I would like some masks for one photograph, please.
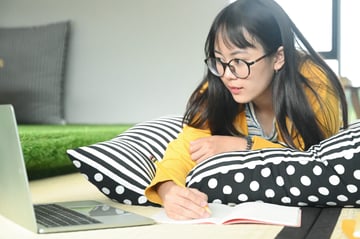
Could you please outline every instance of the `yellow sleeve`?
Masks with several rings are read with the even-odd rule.
[[[157,168],[155,176],[152,181],[150,185],[145,189],[145,195],[152,203],[162,204],[162,201],[158,194],[157,195],[156,187],[159,183],[172,180],[173,181],[178,182],[182,185],[185,185],[186,178],[189,173],[196,164],[191,158],[189,151],[189,146],[190,142],[196,139],[211,136],[210,130],[204,130],[193,128],[194,127],[185,126],[182,131],[178,136],[178,138],[169,143],[162,161],[157,163],[162,166]],[[280,144],[273,143],[264,139],[260,137],[253,137],[253,149],[270,148],[277,148],[284,147]]]
[[[164,158],[159,162],[162,166],[161,168],[157,168],[155,176],[151,183],[145,190],[145,195],[148,199],[148,200],[158,204],[163,204],[156,190],[156,185],[162,182],[172,180],[176,182],[180,182],[183,186],[185,183],[186,177],[190,171],[196,164],[190,157],[189,148],[190,142],[196,139],[204,137],[211,136],[210,130],[202,130],[187,126],[184,126],[183,131],[178,135],[177,139],[170,142],[165,152]]]
[[[324,132],[326,137],[330,137],[339,131],[342,125],[342,120],[341,116],[340,103],[339,99],[331,85],[328,79],[321,69],[315,65],[310,63],[305,63],[301,69],[301,73],[309,80],[313,87],[319,97],[319,100],[310,89],[306,91],[310,106],[311,105],[319,123]]]
[[[340,106],[340,101],[337,94],[336,94],[324,72],[317,66],[310,61],[306,61],[301,67],[300,71],[303,76],[309,80],[309,83],[315,92],[306,87],[305,93],[307,97],[309,104],[312,108],[320,128],[321,128],[324,133],[325,139],[335,134],[339,131],[342,126],[342,120]],[[304,143],[302,137],[298,135],[295,129],[292,134],[296,148],[300,150],[304,150]],[[289,130],[293,126],[289,119],[287,122]],[[283,140],[279,132],[278,132],[280,141]]]

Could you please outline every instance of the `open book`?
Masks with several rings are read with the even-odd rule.
[[[283,206],[274,204],[259,202],[247,202],[234,206],[230,206],[222,204],[212,203],[208,204],[211,211],[211,217],[203,219],[183,220],[174,220],[167,217],[164,209],[163,209],[152,217],[156,222],[160,223],[183,224],[195,224],[199,223],[210,224],[227,224],[246,223],[267,224],[282,225],[287,226],[300,227],[301,223],[301,209],[298,207]]]

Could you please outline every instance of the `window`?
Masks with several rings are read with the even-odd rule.
[[[280,4],[313,47],[317,51],[326,59],[339,59],[339,20],[338,22],[339,14],[339,0],[316,0],[318,1],[308,0],[295,1],[283,0],[275,0]]]

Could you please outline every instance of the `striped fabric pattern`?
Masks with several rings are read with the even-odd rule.
[[[248,134],[251,136],[259,136],[273,142],[276,142],[277,144],[277,133],[275,125],[275,121],[274,120],[273,129],[271,135],[265,135],[262,129],[260,124],[257,119],[256,116],[253,104],[251,102],[247,104],[246,105],[245,111],[248,129]]]
[[[152,156],[156,158],[156,160],[161,161],[163,157],[165,151],[169,142],[176,138],[182,129],[182,120],[183,116],[177,115],[172,116],[166,116],[156,119],[140,123],[121,134],[113,140],[124,140],[131,141],[135,143],[134,141],[139,141],[144,144],[144,148],[148,149],[145,152],[148,157]],[[143,147],[139,147],[140,151]]]
[[[174,116],[166,116],[144,122],[136,125],[114,138],[107,141],[77,148],[67,150],[67,154],[79,171],[106,196],[121,203],[136,205],[152,205],[144,195],[144,190],[151,181],[154,176],[156,168],[153,162],[154,158],[160,161],[162,158],[168,144],[171,140],[175,139],[182,129],[182,116],[172,115]]]

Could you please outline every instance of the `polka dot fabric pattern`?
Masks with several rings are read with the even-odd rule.
[[[171,140],[175,139],[182,129],[182,116],[165,116],[160,118],[140,123],[127,130],[113,139],[87,146],[67,150],[67,154],[74,164],[82,174],[104,194],[111,199],[122,203],[134,205],[154,205],[144,197],[144,191],[154,177],[156,168],[152,158],[161,161],[168,144]]]
[[[209,201],[227,204],[232,203],[236,204],[248,201],[261,201],[285,205],[323,207],[331,206],[348,207],[360,207],[360,122],[355,122],[348,128],[304,152],[291,149],[266,149],[242,152],[231,152],[214,156],[198,165],[191,171],[186,180],[188,187],[197,188],[209,196]]]

